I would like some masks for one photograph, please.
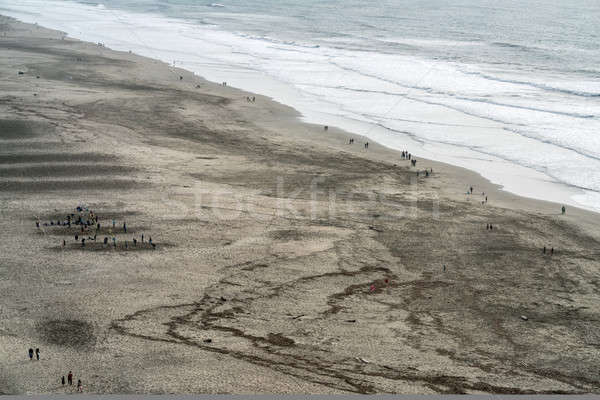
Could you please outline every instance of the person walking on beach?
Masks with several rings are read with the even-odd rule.
[[[77,386],[77,390],[78,392],[82,392],[83,388],[82,390],[82,383],[81,379],[78,379]]]
[[[125,223],[124,221],[123,226],[124,233],[127,233],[126,221]]]
[[[562,209],[562,214],[563,216],[566,212],[566,208],[563,204]]]
[[[546,246],[544,246],[543,249],[543,254],[546,254]]]
[[[62,376],[62,378],[61,382],[64,387],[65,384],[65,376]]]
[[[554,251],[554,249],[552,246],[550,253],[550,255],[553,255]]]
[[[68,375],[67,376],[68,384],[71,385],[73,384],[73,376],[72,371],[69,371]]]
[[[36,356],[36,358],[39,362],[40,358],[40,352],[39,348],[36,348],[35,352]]]
[[[29,348],[29,356],[30,360],[33,360],[33,354],[34,352],[32,348]]]

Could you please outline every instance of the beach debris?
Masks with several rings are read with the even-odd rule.
[[[352,320],[346,320],[345,322],[351,323],[355,323],[358,321],[355,319],[350,319]]]
[[[18,75],[24,75],[24,72],[22,71],[18,71]]]
[[[206,338],[208,339],[204,339],[203,342],[206,343],[212,343],[212,339],[210,338]]]
[[[226,302],[227,300],[225,297],[221,296],[220,299],[221,301]]]
[[[369,229],[375,231],[379,233],[382,233],[383,231],[383,230],[376,228],[373,226],[369,226]]]
[[[374,284],[371,284],[370,287],[370,291],[372,292],[376,290],[376,288]]]
[[[525,321],[529,320],[528,319],[528,317],[524,315],[521,315],[520,318]]]
[[[360,357],[356,357],[356,360],[360,362],[365,364],[369,364],[369,361],[365,359]]]
[[[299,319],[304,316],[306,315],[304,314],[300,314],[300,315],[292,317],[292,319]]]

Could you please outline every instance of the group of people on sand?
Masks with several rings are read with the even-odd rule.
[[[86,243],[86,240],[96,242],[98,234],[102,227],[98,215],[84,206],[77,206],[77,216],[74,212],[66,216],[64,221],[56,220],[56,226],[69,226],[76,225],[81,227],[81,231],[74,234],[75,241],[81,243],[81,247],[85,247]],[[127,224],[124,220],[122,227],[123,233],[127,233]],[[116,236],[112,236],[112,242],[115,249],[117,245],[117,240]],[[155,249],[156,245],[150,236],[148,243]],[[44,226],[55,226],[54,220],[44,224]],[[109,238],[104,236],[103,245],[105,246],[108,244]],[[133,246],[137,247],[138,240],[135,236],[133,239]],[[112,222],[112,229],[116,229],[116,221],[113,217]],[[63,249],[67,245],[66,240],[63,239],[62,244]],[[35,224],[38,229],[40,228],[40,222],[38,219]],[[91,236],[91,229],[95,228],[94,236]],[[142,233],[141,238],[141,242],[144,243],[144,236]],[[125,248],[129,247],[128,242],[125,240]],[[87,238],[83,236],[87,233]]]
[[[72,371],[68,371],[66,382],[65,380],[65,376],[62,376],[61,382],[63,386],[67,383],[72,386],[73,384],[73,375]],[[77,389],[78,393],[83,391],[82,383],[81,379],[78,379],[77,384]],[[29,360],[33,360],[34,356],[34,352],[33,348],[29,348],[28,352]],[[38,361],[40,360],[40,349],[36,347],[35,352],[35,356]]]
[[[28,352],[30,361],[31,360],[33,360],[34,352],[33,348],[29,348]],[[35,355],[37,360],[39,361],[40,359],[40,350],[41,349],[37,348],[35,350]]]
[[[67,375],[67,379],[65,383],[65,376],[62,376],[61,381],[61,382],[63,386],[67,383],[71,386],[73,385],[73,375],[72,371],[68,371],[70,372]],[[82,383],[81,379],[78,379],[77,384],[77,391],[82,393],[83,389]]]
[[[407,151],[408,150],[404,150],[402,151],[401,152],[401,159],[404,160],[409,160],[411,164],[412,167],[416,167],[417,161],[412,155],[412,154]]]
[[[419,177],[423,173],[426,178],[433,174],[433,170],[431,167],[429,170],[425,169],[426,170],[422,171],[417,170],[416,172],[416,176]]]
[[[554,247],[551,247],[549,253],[550,255],[554,255]],[[547,248],[548,247],[544,246],[542,252],[543,250],[543,254],[546,254],[547,252]]]
[[[369,145],[369,142],[365,142],[364,144],[364,148],[367,149],[368,149]],[[354,144],[354,139],[352,138],[349,139],[349,144]],[[329,127],[325,127],[327,131],[328,128]]]
[[[485,192],[481,192],[481,204],[483,205],[487,203],[488,201],[488,197]],[[474,188],[471,185],[467,190],[466,194],[469,195],[473,195]]]

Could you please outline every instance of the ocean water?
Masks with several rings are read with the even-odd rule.
[[[413,154],[472,169],[514,193],[600,211],[600,1],[528,0],[452,0],[385,0],[374,2],[350,0],[223,0],[217,2],[192,0],[112,0],[92,1],[0,0],[0,13],[67,32],[72,37],[106,44],[116,50],[129,50],[189,69],[209,79],[260,93],[297,108],[307,121],[342,127],[393,148],[410,150]]]

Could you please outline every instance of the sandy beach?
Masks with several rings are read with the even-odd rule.
[[[62,33],[0,17],[0,394],[55,394],[75,392],[77,388],[60,382],[72,370],[75,382],[81,378],[84,393],[363,393],[599,393],[600,215],[570,207],[562,216],[561,205],[512,196],[470,171],[422,159],[414,167],[397,152],[349,132],[301,123],[297,111],[266,98],[212,82],[158,61],[71,39]],[[40,348],[40,360],[29,360],[28,349]]]

